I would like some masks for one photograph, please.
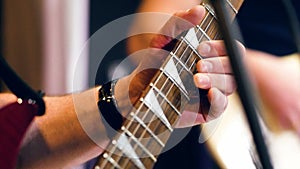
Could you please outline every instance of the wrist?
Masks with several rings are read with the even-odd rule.
[[[123,117],[118,108],[117,103],[115,96],[115,87],[117,80],[113,80],[106,83],[101,86],[98,91],[98,103],[97,101],[98,108],[100,112],[101,118],[106,130],[107,136],[111,139],[121,127],[123,123]]]

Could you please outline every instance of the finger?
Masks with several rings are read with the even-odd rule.
[[[194,82],[196,86],[197,87],[203,89],[208,89],[213,87],[218,89],[223,93],[226,95],[230,95],[231,94],[235,91],[236,87],[236,84],[233,76],[232,75],[216,74],[198,73],[194,75]]]
[[[207,41],[201,42],[197,49],[200,55],[202,55],[204,57],[210,57],[223,56],[227,55],[227,52],[223,41],[221,40],[214,40],[212,41]],[[238,41],[236,41],[238,46],[242,53],[243,55],[245,52],[245,47]]]
[[[228,74],[232,74],[232,71],[229,59],[228,57],[216,57],[214,58],[209,58],[201,60],[198,63],[197,61],[196,67],[199,73],[213,73]]]
[[[206,121],[210,121],[219,117],[225,110],[228,104],[228,100],[226,95],[224,95],[221,91],[216,88],[211,88],[208,93],[208,95],[207,95],[210,102],[211,106],[209,110],[208,114],[206,118]]]
[[[197,5],[199,6],[197,6],[186,11],[181,11],[174,14],[167,22],[160,31],[160,34],[156,35],[151,42],[150,47],[158,48],[162,48],[167,44],[172,41],[172,39],[176,38],[179,34],[186,30],[187,30],[200,23],[205,14],[205,10],[203,6]]]

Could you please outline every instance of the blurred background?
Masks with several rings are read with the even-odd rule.
[[[28,0],[24,1],[10,0],[0,0],[1,17],[0,38],[0,52],[19,76],[35,90],[42,90],[48,95],[52,95],[63,94],[77,91],[81,91],[95,85],[103,83],[111,78],[111,67],[117,64],[127,56],[126,51],[125,42],[122,41],[115,45],[106,55],[101,65],[95,61],[98,60],[87,53],[82,53],[82,49],[88,39],[100,28],[110,22],[123,16],[135,13],[136,10],[139,5],[141,0],[133,0],[129,1],[119,0],[102,1],[96,0]],[[191,162],[185,158],[181,159],[182,155],[201,164],[205,162],[209,163],[208,168],[217,168],[213,163],[215,162],[209,156],[209,152],[203,150],[202,144],[198,145],[198,141],[192,138],[199,138],[199,127],[195,127],[192,134],[189,134],[177,147],[166,153],[173,153],[176,157],[165,154],[161,155],[166,165],[183,166]],[[291,154],[291,157],[299,157],[292,154],[298,149],[289,148],[285,145],[290,145],[299,144],[293,140],[285,139],[291,136],[278,139],[276,134],[270,138],[269,143],[271,147],[279,148],[283,148],[279,151],[284,153],[272,153],[277,155],[284,154]],[[222,129],[218,135],[227,138],[235,138],[231,129],[227,134]],[[221,150],[225,148],[231,148],[229,142],[220,146]],[[0,91],[7,90],[4,84],[0,81]],[[127,27],[125,26],[122,33],[126,34],[131,23],[128,23]],[[76,168],[87,168],[92,165],[88,164],[84,164]],[[230,140],[233,147],[238,146]],[[245,134],[246,129],[241,131],[241,134]],[[73,78],[76,68],[76,79]],[[236,120],[236,122],[245,123],[241,120]],[[163,166],[162,162],[155,167]],[[232,119],[228,119],[228,123],[232,123]],[[216,143],[212,143],[211,147],[215,147]],[[232,150],[225,150],[221,152],[229,152]],[[83,58],[77,62],[79,56]],[[232,127],[239,129],[239,125]],[[196,150],[194,155],[191,150]],[[228,153],[223,156],[228,158]],[[298,164],[298,158],[296,158],[296,164]],[[77,84],[75,89],[73,83]],[[97,71],[97,78],[94,76]],[[201,156],[198,152],[203,152]],[[233,158],[235,164],[237,160]],[[235,134],[240,137],[239,133]],[[289,161],[289,165],[293,164]]]
[[[11,66],[17,73],[24,80],[34,89],[38,90],[40,89],[49,95],[62,94],[82,90],[99,83],[105,82],[108,77],[106,75],[110,65],[114,64],[126,55],[124,49],[123,42],[115,46],[111,53],[108,53],[110,59],[109,64],[103,64],[99,72],[103,73],[100,79],[96,82],[94,77],[89,76],[89,71],[97,71],[99,63],[94,63],[95,59],[88,55],[88,53],[83,54],[81,51],[89,37],[104,25],[116,19],[134,12],[139,4],[139,0],[134,0],[130,3],[120,0],[116,0],[105,2],[93,0],[86,1],[78,0],[46,0],[42,1],[32,0],[21,1],[13,0],[0,0],[1,4],[2,22],[1,27],[2,31],[1,38],[1,42],[2,54]],[[76,66],[76,75],[78,82],[74,82],[73,75]],[[79,55],[86,57],[80,61],[82,62],[77,63]],[[1,83],[1,90],[5,90],[3,83]],[[74,88],[73,83],[79,84]],[[125,34],[127,29],[125,26],[124,32]]]

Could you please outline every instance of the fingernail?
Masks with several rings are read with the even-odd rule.
[[[204,42],[200,43],[200,44],[198,48],[200,54],[203,55],[210,53],[211,49],[210,45],[205,42]]]
[[[205,61],[203,59],[201,62],[201,66],[200,71],[203,72],[211,72],[212,70],[212,66],[213,66],[209,61]]]
[[[208,86],[210,82],[209,77],[205,75],[198,75],[197,78],[198,87],[202,88],[203,86],[203,88]]]

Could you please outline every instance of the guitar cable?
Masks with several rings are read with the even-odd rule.
[[[229,14],[225,0],[211,0],[213,6],[218,17],[219,24],[219,28],[223,36],[224,41],[227,52],[228,52],[229,58],[233,72],[235,75],[235,80],[237,84],[237,90],[240,97],[241,102],[244,109],[245,115],[247,117],[248,123],[252,136],[258,155],[261,166],[264,169],[273,169],[268,149],[264,140],[260,123],[259,124],[258,115],[259,107],[253,94],[253,86],[250,82],[248,73],[245,68],[244,64],[241,58],[242,55],[240,51],[236,42],[237,35],[240,35],[240,31],[237,23],[232,23]],[[242,35],[238,38],[242,39]]]

